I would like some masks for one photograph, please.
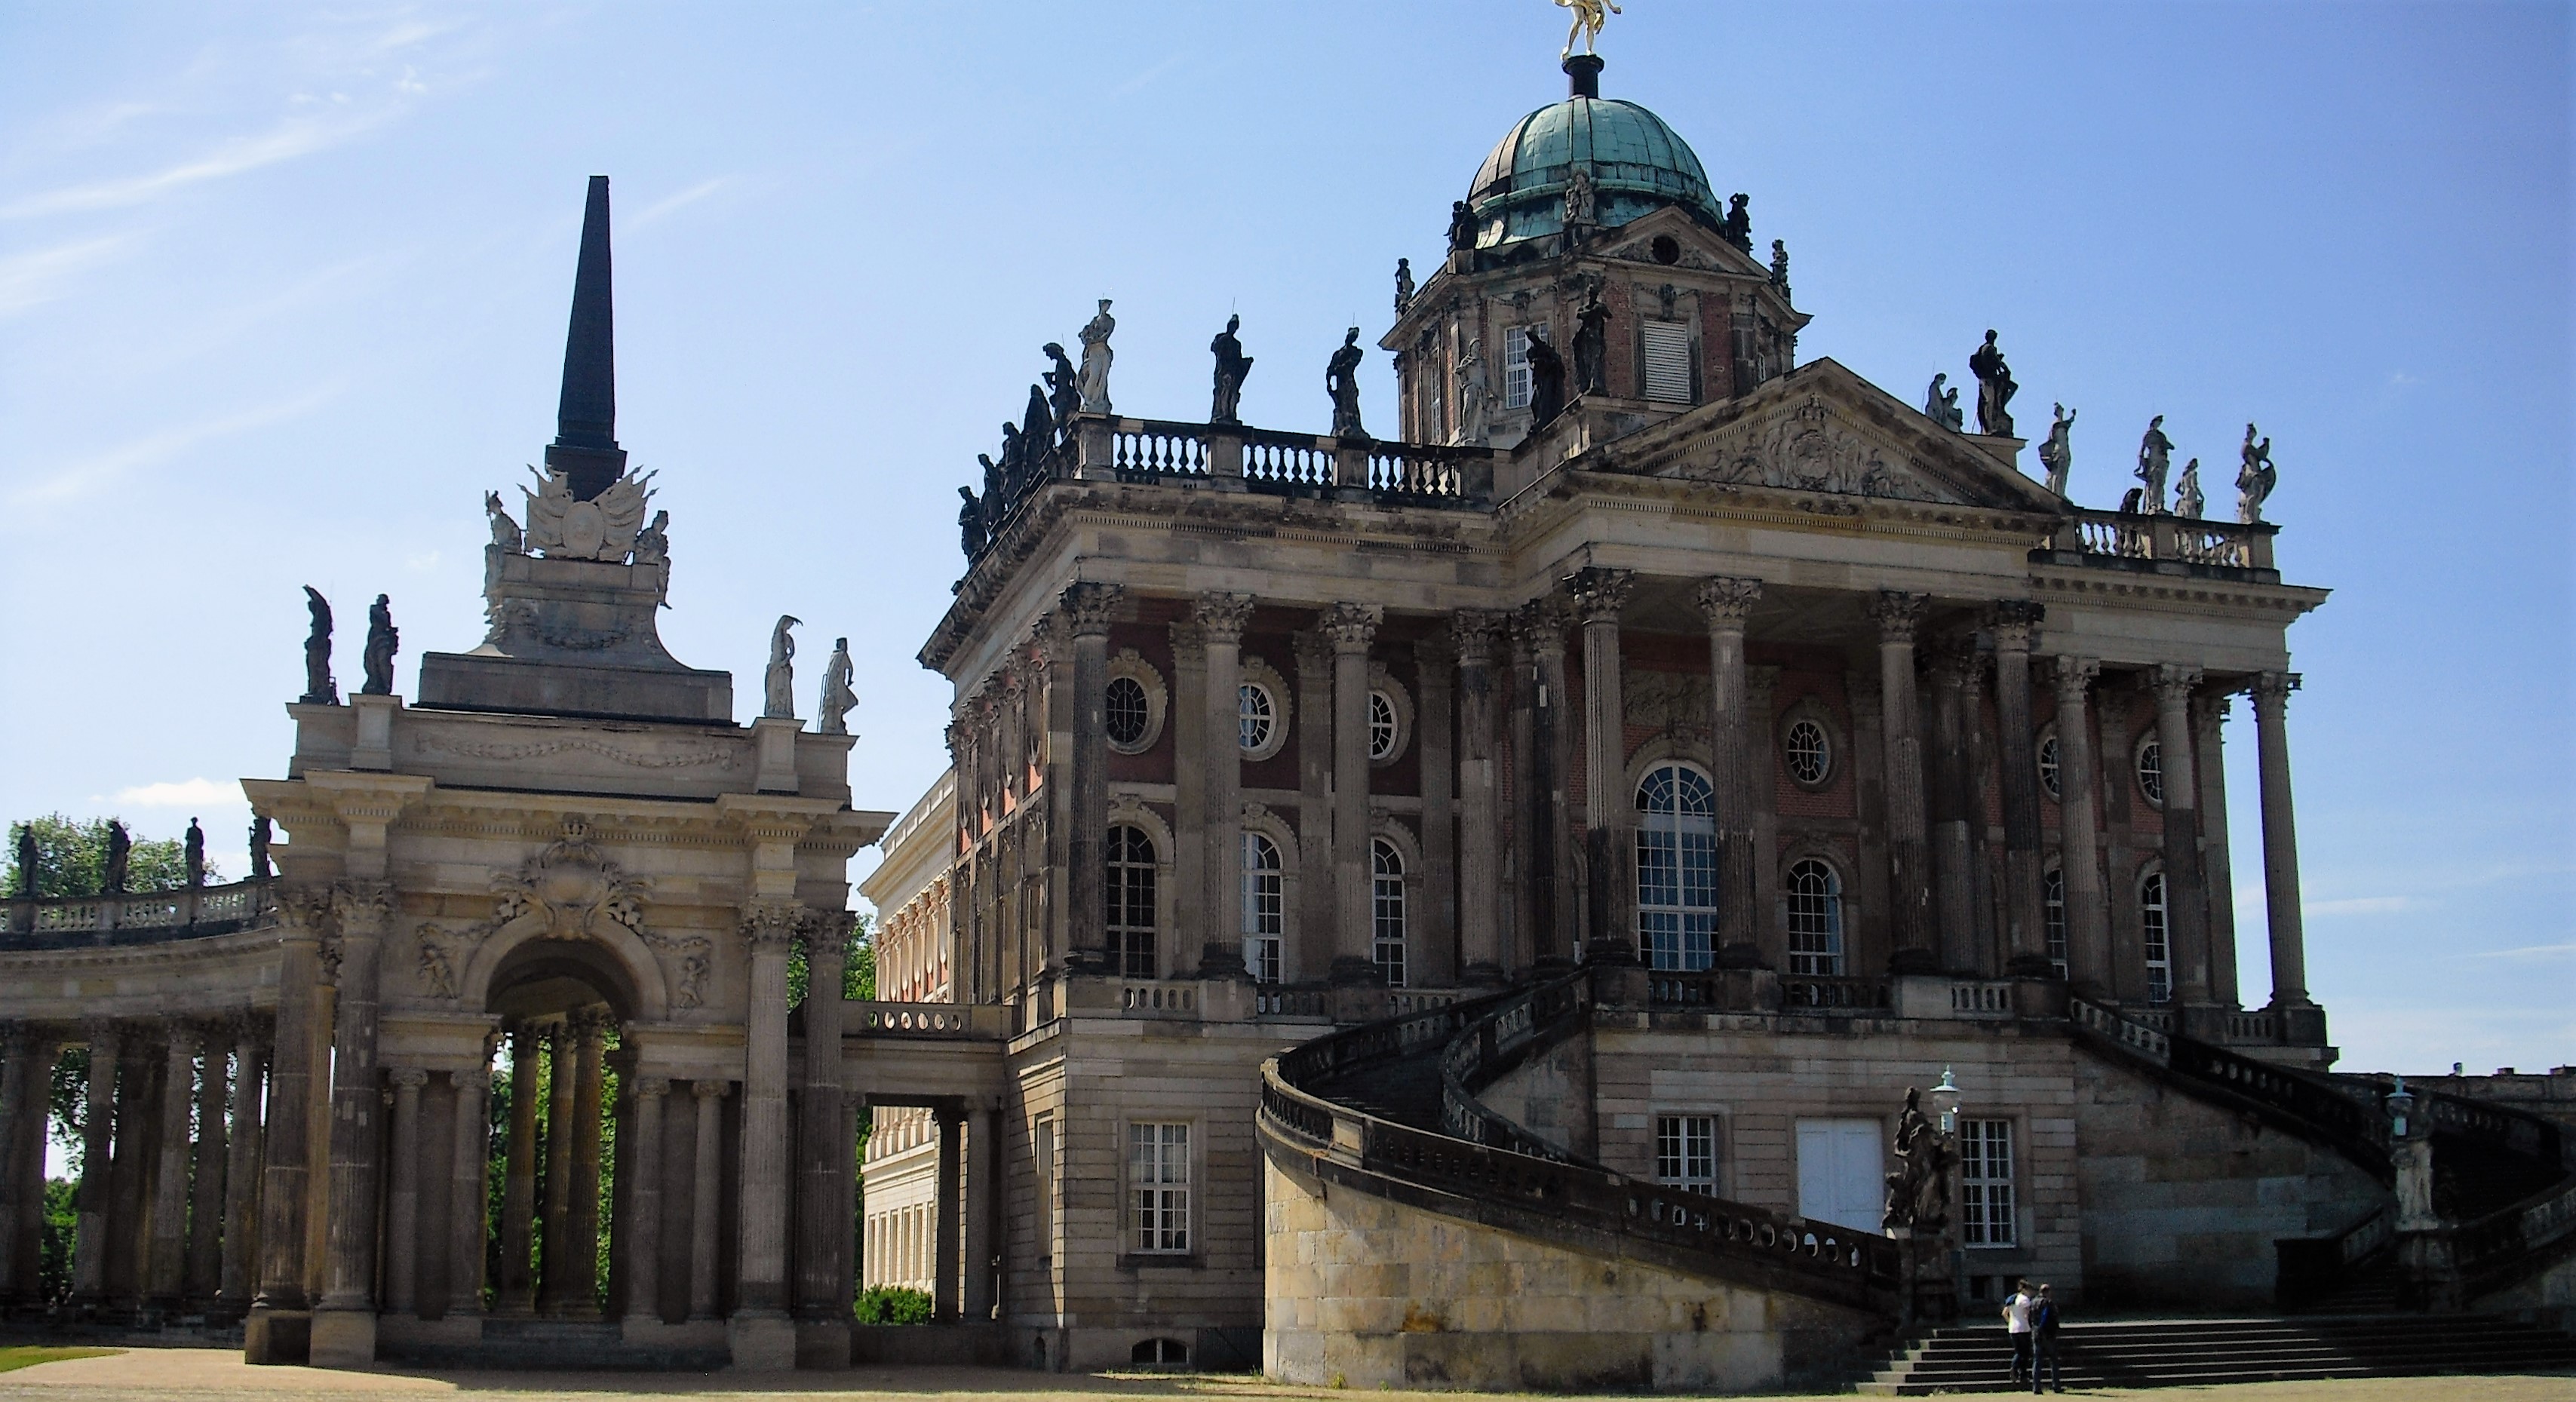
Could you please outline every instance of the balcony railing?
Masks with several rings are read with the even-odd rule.
[[[6,925],[0,925],[0,949],[31,950],[106,944],[150,943],[228,933],[256,922],[273,908],[272,877],[214,886],[68,897],[19,898],[0,903]]]
[[[2043,549],[2063,555],[2178,566],[2263,571],[2274,570],[2273,537],[2277,528],[2269,523],[2242,524],[2177,517],[2080,509],[2041,544]]]
[[[1341,490],[1359,491],[1390,504],[1463,505],[1491,500],[1494,463],[1503,455],[1493,449],[1341,438],[1232,425],[1198,424],[1129,418],[1077,419],[1070,452],[1053,450],[1044,467],[1049,475],[1137,482],[1204,482],[1273,494],[1320,494]]]

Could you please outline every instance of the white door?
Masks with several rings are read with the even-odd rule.
[[[1876,1232],[1884,1209],[1882,1126],[1877,1120],[1803,1119],[1797,1122],[1798,1213],[1806,1219]]]

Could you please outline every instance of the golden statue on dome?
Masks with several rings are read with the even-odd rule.
[[[1606,21],[1605,8],[1608,14],[1624,13],[1613,0],[1552,0],[1556,5],[1573,11],[1574,17],[1561,58],[1572,58],[1577,38],[1582,41],[1587,55],[1596,54],[1597,38]]]

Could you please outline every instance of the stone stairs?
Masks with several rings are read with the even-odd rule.
[[[2344,1283],[2292,1312],[2301,1316],[2392,1315],[2403,1312],[2398,1298],[2403,1278],[2393,1255],[2384,1254],[2380,1260],[2349,1276]]]
[[[2435,1375],[2576,1372],[2576,1338],[2488,1316],[2342,1316],[2326,1317],[2149,1320],[2070,1324],[2060,1334],[2064,1385],[2074,1388],[2196,1386],[2248,1382]],[[1868,1396],[2010,1391],[2011,1343],[2003,1327],[1995,1326],[1941,1328],[1892,1358],[1853,1390]]]
[[[507,1318],[486,1318],[479,1344],[449,1345],[421,1342],[397,1347],[389,1343],[380,1349],[381,1360],[435,1369],[506,1371],[715,1371],[725,1368],[730,1360],[726,1347],[694,1348],[640,1346],[626,1342],[616,1322]]]

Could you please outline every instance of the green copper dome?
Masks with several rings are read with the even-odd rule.
[[[1714,226],[1723,222],[1723,209],[1692,149],[1649,109],[1626,101],[1577,95],[1535,111],[1516,124],[1492,150],[1477,173],[1468,200],[1479,224],[1478,247],[1485,248],[1562,232],[1566,184],[1576,162],[1588,163],[1595,183],[1595,218],[1604,228],[1622,225],[1665,207],[1680,205]]]

